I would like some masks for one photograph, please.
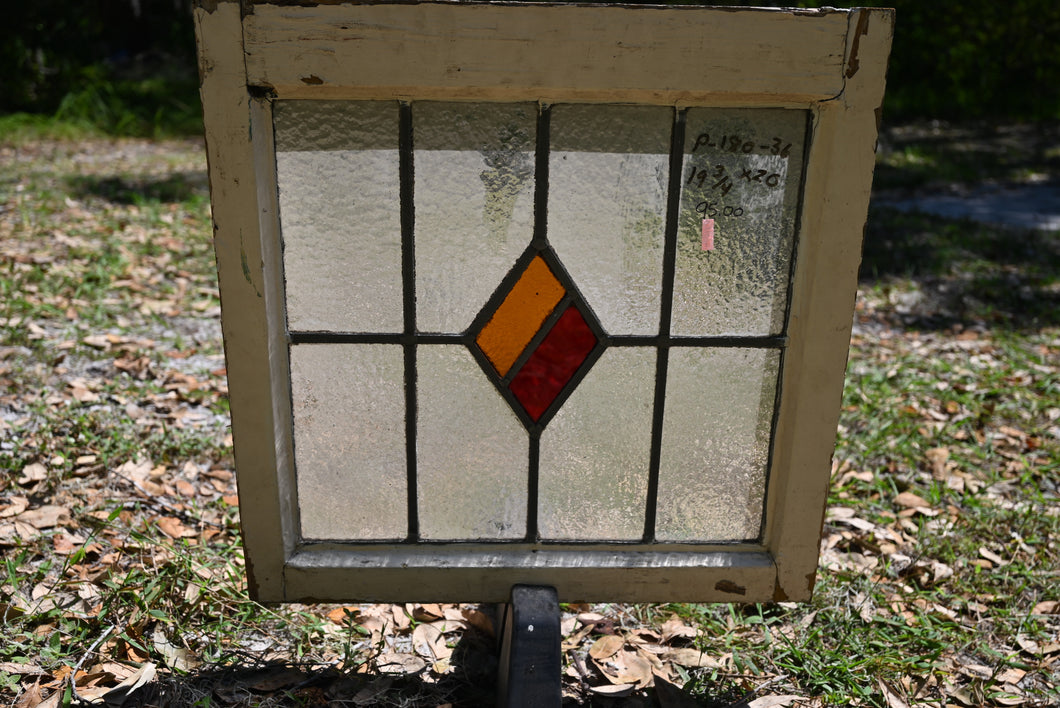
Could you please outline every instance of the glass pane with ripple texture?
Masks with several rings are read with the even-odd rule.
[[[780,353],[774,350],[734,348],[698,349],[677,347],[670,348],[660,467],[656,537],[663,541],[736,541],[756,539],[760,532]]]
[[[673,111],[666,107],[559,105],[552,108],[549,170],[548,239],[609,335],[658,334],[669,157]]]
[[[806,111],[775,109],[691,109],[687,116],[680,207],[671,333],[680,336],[738,335],[761,336],[783,333],[801,178]],[[712,231],[713,248],[709,250],[705,230]]]
[[[645,503],[650,457],[653,399],[657,353],[654,348],[610,348],[604,353],[542,433],[540,452],[539,500],[541,537],[550,540],[637,540],[643,537]]]
[[[416,218],[415,223],[417,328],[424,332],[463,333],[529,242],[533,234],[534,160],[537,109],[535,104],[483,104],[416,102],[413,107]]]
[[[277,101],[274,108],[278,192],[284,255],[288,325],[294,331],[399,332],[403,328],[397,102]]]
[[[316,344],[292,346],[290,356],[296,477],[302,533],[305,538],[321,540],[395,540],[407,536],[404,369],[403,352],[401,346],[378,344],[358,345]]]
[[[417,348],[418,399],[417,404],[417,466],[420,534],[426,540],[481,540],[522,538],[526,532],[528,461],[528,437],[524,427],[463,345],[422,345]]]

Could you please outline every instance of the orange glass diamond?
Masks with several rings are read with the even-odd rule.
[[[504,377],[566,293],[565,289],[552,272],[541,256],[536,256],[513,286],[495,313],[479,333],[475,341],[500,376]]]

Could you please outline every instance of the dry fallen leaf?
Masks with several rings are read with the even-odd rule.
[[[979,554],[984,558],[990,561],[996,566],[1001,567],[1009,564],[1010,562],[1005,560],[996,553],[985,547],[979,547]]]
[[[80,545],[84,543],[85,539],[79,536],[70,534],[63,532],[55,534],[52,538],[53,550],[59,555],[71,555]]]
[[[950,450],[946,447],[938,447],[929,449],[924,453],[931,466],[933,476],[937,479],[944,479],[947,474],[947,463],[950,457]]]
[[[625,697],[631,695],[636,686],[635,684],[607,684],[603,685],[590,687],[589,690],[595,694],[612,697]]]
[[[636,654],[647,661],[651,667],[653,674],[657,677],[662,677],[668,679],[672,678],[673,673],[668,665],[663,663],[657,655],[649,651],[643,646],[636,646]]]
[[[369,633],[371,645],[379,644],[382,640],[383,635],[392,625],[392,621],[377,615],[363,614],[358,617],[358,622],[361,627]]]
[[[155,650],[161,654],[167,666],[181,672],[187,672],[195,669],[202,663],[194,654],[186,648],[170,641],[161,627],[156,626],[152,634],[152,640]]]
[[[116,680],[120,682],[126,680],[137,672],[137,668],[135,667],[111,661],[105,661],[98,665],[99,669],[105,671],[115,677]]]
[[[992,703],[1001,706],[1018,706],[1027,704],[1030,700],[1026,697],[1021,695],[1017,687],[1008,684],[1001,688],[1005,693],[994,691],[990,697]]]
[[[445,616],[442,607],[434,602],[415,606],[411,611],[412,618],[419,622],[432,622],[436,620],[441,619]]]
[[[17,481],[18,484],[24,486],[32,482],[38,482],[46,479],[48,474],[47,468],[43,464],[37,463],[32,463],[23,468],[22,475]]]
[[[686,667],[695,668],[699,667],[710,668],[722,668],[719,662],[702,651],[694,648],[675,648],[665,652],[659,657],[663,661],[668,661]]]
[[[383,674],[414,674],[423,671],[426,667],[426,662],[419,657],[411,654],[401,654],[393,652],[389,652],[378,657],[376,660],[378,671]]]
[[[755,699],[747,704],[747,708],[771,708],[789,706],[793,705],[797,701],[805,700],[803,697],[791,695],[775,695],[773,696],[763,696]]]
[[[495,635],[495,631],[492,620],[488,615],[478,610],[469,608],[465,608],[461,610],[461,614],[466,622],[473,627],[491,637]]]
[[[930,508],[931,505],[923,498],[911,492],[902,492],[896,496],[894,500],[897,505],[907,508]]]
[[[140,688],[154,680],[157,670],[156,665],[150,662],[146,662],[134,673],[105,694],[104,699],[109,705],[112,701],[117,705],[122,705],[125,699]]]
[[[602,660],[612,656],[618,652],[623,646],[625,642],[623,637],[616,635],[603,635],[593,643],[589,650],[589,654],[592,658]]]
[[[877,679],[881,694],[886,701],[888,708],[910,708],[909,704],[901,696],[896,689],[881,679]]]
[[[39,684],[35,683],[25,686],[22,694],[14,704],[14,708],[36,708],[42,704],[43,700]]]
[[[36,664],[28,663],[0,662],[0,672],[16,675],[25,675],[38,676],[47,675],[46,671]]]
[[[89,403],[99,401],[99,396],[88,388],[86,384],[83,380],[73,380],[68,385],[71,389],[71,395],[78,401],[82,403]]]
[[[98,349],[105,350],[109,348],[111,344],[110,339],[105,335],[91,335],[83,338],[81,342],[86,345]]]
[[[661,642],[665,644],[679,638],[684,639],[693,639],[697,636],[698,631],[686,623],[681,618],[676,615],[672,615],[661,627]]]
[[[410,612],[413,605],[404,606],[395,604],[390,606],[389,614],[393,619],[393,626],[399,631],[403,631],[411,626]]]
[[[1027,672],[1021,669],[1013,667],[1010,667],[997,674],[996,679],[999,683],[1006,683],[1017,684],[1026,676]]]
[[[826,520],[841,523],[863,531],[874,531],[877,527],[877,525],[864,519],[857,517],[855,509],[850,507],[831,507],[827,512]]]
[[[653,630],[648,628],[638,628],[631,631],[626,641],[639,644],[647,643],[652,644],[657,644],[661,643],[661,635]]]
[[[444,621],[435,623],[421,623],[416,626],[412,634],[413,648],[418,654],[435,662],[451,658],[452,649],[446,646],[443,629],[440,625],[444,625]]]
[[[43,529],[68,524],[71,520],[70,510],[66,507],[53,505],[46,505],[22,512],[16,516],[15,520],[29,525],[36,529]]]
[[[177,517],[160,517],[157,522],[159,529],[169,537],[175,539],[179,539],[183,537],[193,537],[199,535],[196,530],[187,528]]]
[[[650,686],[653,681],[652,664],[634,652],[620,651],[609,660],[615,669],[614,680],[609,674],[608,679],[615,683],[635,683],[638,688],[644,688]]]
[[[27,498],[23,496],[13,496],[8,498],[6,505],[0,506],[0,518],[4,518],[16,516],[25,511],[29,506],[29,502]]]
[[[329,620],[335,624],[342,626],[347,623],[348,618],[354,621],[358,620],[359,610],[354,606],[347,606],[331,609],[326,615]]]

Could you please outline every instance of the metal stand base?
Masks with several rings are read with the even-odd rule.
[[[561,704],[561,642],[559,605],[556,591],[553,587],[516,585],[512,589],[510,603],[503,607],[500,653],[498,672],[498,705],[504,708],[558,708]]]

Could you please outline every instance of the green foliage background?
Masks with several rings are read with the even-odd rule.
[[[896,9],[896,26],[889,66],[885,113],[886,119],[902,121],[930,119],[965,120],[1047,120],[1060,118],[1060,2],[1049,0],[860,0],[846,6],[887,7]],[[809,7],[835,6],[835,2],[777,2],[773,0],[737,0],[718,4],[738,6]],[[701,4],[682,0],[660,0],[659,4]]]
[[[863,6],[894,7],[897,13],[895,34],[889,68],[885,112],[888,118],[902,120],[933,118],[957,120],[978,119],[1028,120],[1060,118],[1060,3],[1055,0],[969,0],[962,2],[930,0],[867,0]]]
[[[191,0],[35,0],[7,4],[0,34],[0,114],[25,113],[51,115],[91,125],[111,133],[138,134],[193,132],[200,130]],[[885,113],[889,120],[945,119],[952,120],[1048,120],[1060,118],[1060,3],[1055,0],[866,0],[859,4],[896,7],[897,23],[890,66]],[[737,0],[721,4],[782,6],[796,3],[756,0]],[[802,7],[816,7],[827,3],[801,2]]]
[[[51,116],[114,134],[131,135],[201,132],[201,111],[198,101],[194,34],[190,0],[35,0],[5,3],[0,29],[0,115],[20,113]]]

